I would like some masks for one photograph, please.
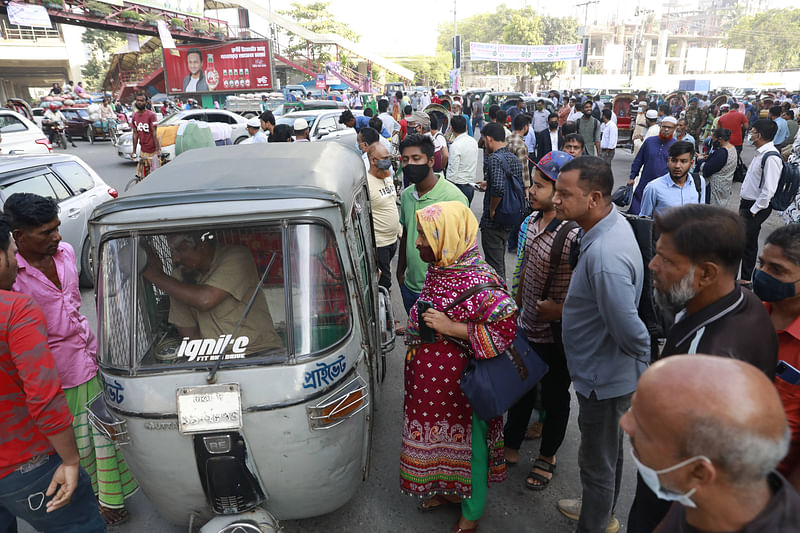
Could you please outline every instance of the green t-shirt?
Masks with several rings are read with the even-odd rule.
[[[425,277],[428,264],[421,260],[419,253],[416,247],[417,231],[416,211],[433,204],[446,201],[459,201],[468,206],[466,197],[459,188],[446,180],[442,174],[436,173],[438,180],[434,187],[420,198],[417,198],[415,186],[411,185],[401,192],[401,203],[400,222],[404,229],[404,235],[406,235],[406,262],[405,285],[412,291],[416,293],[421,292]]]

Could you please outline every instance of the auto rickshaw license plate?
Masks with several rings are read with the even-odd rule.
[[[178,388],[177,393],[177,407],[180,433],[193,433],[237,429],[242,427],[242,415],[240,390],[238,384],[223,384],[216,385]]]

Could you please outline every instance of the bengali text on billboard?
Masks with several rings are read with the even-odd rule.
[[[182,45],[174,49],[164,50],[164,62],[167,79],[167,90],[168,94],[185,93],[199,93],[230,92],[271,89],[273,84],[271,74],[269,45],[268,41],[257,41],[253,40],[201,46],[193,45]]]
[[[584,48],[581,43],[558,45],[515,45],[496,43],[490,43],[470,42],[470,60],[482,60],[498,62],[550,62],[566,60],[580,59]]]

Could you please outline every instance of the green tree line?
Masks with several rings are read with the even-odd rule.
[[[800,69],[800,9],[782,9],[778,10],[770,10],[739,19],[729,30],[726,45],[731,48],[746,48],[745,61],[745,70],[749,72],[764,72]]]

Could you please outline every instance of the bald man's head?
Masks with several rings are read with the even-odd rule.
[[[379,142],[370,146],[367,152],[370,165],[370,173],[376,176],[386,173],[391,167],[390,152],[382,143]],[[388,159],[389,168],[380,168],[380,161],[385,161]],[[385,162],[382,166],[386,166]]]
[[[624,416],[621,425],[631,437],[636,454],[643,463],[657,470],[691,457],[702,456],[710,458],[717,480],[712,482],[723,485],[741,485],[765,479],[783,457],[788,449],[789,433],[783,406],[774,386],[766,376],[753,365],[731,358],[703,355],[680,355],[664,359],[651,366],[641,377],[632,401],[631,411]],[[687,487],[671,487],[678,492]],[[696,468],[706,468],[700,462]]]

